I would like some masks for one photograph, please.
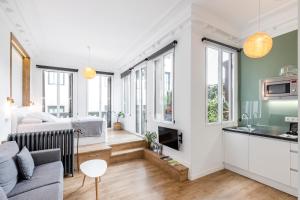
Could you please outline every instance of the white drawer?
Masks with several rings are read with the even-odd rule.
[[[298,153],[295,153],[291,152],[291,169],[298,170]]]
[[[295,188],[298,188],[298,173],[294,171],[291,171],[291,186]]]
[[[298,151],[299,147],[298,149],[298,144],[296,143],[291,143],[291,152],[298,152],[299,150]]]

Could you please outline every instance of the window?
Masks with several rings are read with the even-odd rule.
[[[64,85],[65,79],[64,73],[52,72],[48,72],[48,85],[55,85],[59,84],[60,85]]]
[[[174,57],[174,52],[170,51],[165,54],[159,57],[155,60],[154,59],[155,75],[155,119],[159,121],[173,122],[173,79]]]
[[[146,68],[147,67],[143,66],[142,67],[136,70],[135,73],[136,82],[135,89],[136,109],[135,108],[136,113],[135,118],[136,116],[136,133],[143,134],[141,135],[145,134],[146,130],[147,116],[147,108],[146,89],[147,89],[146,84],[146,72],[147,74]]]
[[[46,71],[48,70],[44,71],[43,72],[43,93],[44,97],[43,104],[43,111],[54,115],[55,116],[63,118],[72,117],[73,115],[73,74],[68,72]]]
[[[104,118],[107,122],[107,126],[111,128],[111,76],[101,75],[98,74],[95,78],[88,80],[88,115],[91,116],[95,116]]]
[[[124,113],[129,114],[131,113],[130,103],[131,97],[130,99],[131,91],[131,76],[130,74],[126,76],[122,79],[123,81],[123,109]]]
[[[207,46],[206,49],[206,73],[207,91],[207,119],[208,123],[215,123],[223,121],[233,121],[233,90],[234,92],[233,83],[233,68],[235,53],[220,48],[212,47]]]

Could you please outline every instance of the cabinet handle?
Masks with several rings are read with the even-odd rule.
[[[87,157],[98,157],[99,155],[100,154],[96,154],[94,155],[90,155]]]
[[[294,150],[290,150],[291,153],[298,153],[298,151]]]
[[[290,168],[290,171],[297,172],[299,171],[296,169]]]

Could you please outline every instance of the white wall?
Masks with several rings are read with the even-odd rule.
[[[6,98],[10,96],[10,90],[9,92],[10,84],[10,31],[14,34],[22,44],[21,38],[18,32],[7,18],[1,10],[0,13],[0,22],[1,26],[0,31],[0,47],[1,45],[0,52],[0,142],[7,139],[7,135],[11,132],[11,114],[13,107],[8,106],[6,102]],[[35,59],[34,55],[31,55],[31,52],[28,52],[31,57],[31,69],[34,65]],[[13,78],[12,82],[19,83],[20,86],[20,80],[15,80]],[[31,94],[33,93],[32,88],[33,83],[31,81]],[[17,78],[20,79],[21,77],[15,75],[15,79]],[[12,98],[17,98],[19,97],[14,97],[14,93]],[[18,105],[14,105],[15,108]],[[22,89],[20,87],[20,92]],[[31,75],[31,77],[35,75]],[[17,90],[17,88],[14,89]]]
[[[6,101],[6,97],[10,96],[9,95],[9,59],[10,53],[9,55],[10,49],[10,28],[4,19],[1,12],[0,13],[0,22],[1,26],[0,33],[0,47],[1,45],[0,52],[0,142],[6,139],[7,136],[10,131],[10,120],[6,120],[6,110],[7,110],[5,105]]]
[[[157,127],[161,125],[172,128],[179,129],[183,134],[183,143],[179,152],[164,146],[163,153],[170,156],[189,167],[189,179],[195,179],[224,168],[223,161],[222,127],[225,124],[209,125],[206,124],[206,96],[205,47],[201,40],[204,36],[234,45],[228,41],[228,36],[222,31],[210,28],[213,26],[207,26],[205,20],[198,12],[199,6],[192,6],[190,10],[190,17],[185,26],[181,27],[180,31],[168,37],[168,43],[175,39],[179,41],[175,51],[174,104],[175,124],[163,124],[159,123],[154,120],[154,103],[153,63],[147,62],[147,123],[147,130],[152,131],[157,131]],[[132,73],[131,82],[132,82],[131,101],[131,115],[126,117],[124,121],[125,129],[135,133],[135,120],[134,81],[134,73]],[[160,43],[159,48],[163,47],[166,43]],[[226,125],[231,126],[237,124],[235,122]]]
[[[152,60],[142,64],[143,65],[147,65],[146,70],[147,68],[147,130],[158,132],[158,126],[161,126],[178,129],[183,135],[183,143],[180,147],[180,152],[164,146],[163,149],[163,153],[172,157],[187,166],[190,166],[191,158],[191,117],[190,113],[191,107],[190,101],[191,93],[190,95],[191,87],[190,83],[191,75],[190,65],[191,49],[191,30],[190,23],[186,23],[181,30],[170,36],[166,39],[164,43],[159,43],[161,44],[155,48],[159,49],[163,47],[174,40],[179,41],[175,49],[174,76],[174,116],[175,124],[171,123],[163,123],[159,122],[154,119],[154,65]],[[135,133],[135,70],[131,74],[131,114],[126,116],[124,120],[124,128],[129,131]],[[120,86],[120,95],[122,90]]]

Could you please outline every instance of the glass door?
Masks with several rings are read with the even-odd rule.
[[[99,75],[98,74],[95,78],[88,80],[88,115],[91,116],[95,116],[104,118],[107,122],[107,125],[110,129],[111,125],[111,76]]]
[[[136,97],[136,132],[142,135],[144,135],[146,131],[147,127],[147,103],[146,96],[147,92],[146,81],[147,78],[146,77],[147,75],[146,66],[143,66],[135,71],[136,83],[136,93],[135,91]]]
[[[53,115],[61,118],[65,118],[72,117],[73,115],[73,74],[68,72],[47,71],[43,71],[43,97],[44,95],[43,104],[43,111],[49,113]]]

